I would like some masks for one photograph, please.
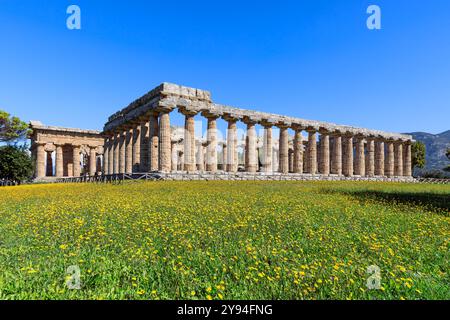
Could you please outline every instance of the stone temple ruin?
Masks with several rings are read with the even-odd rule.
[[[125,108],[111,115],[101,131],[96,131],[45,126],[36,121],[31,121],[32,137],[32,153],[36,163],[36,179],[71,177],[143,173],[154,172],[168,179],[175,179],[180,175],[187,175],[208,177],[217,176],[262,179],[276,176],[299,180],[314,179],[339,180],[343,179],[398,180],[412,180],[411,159],[412,136],[315,121],[237,108],[214,103],[208,91],[167,83],[163,83]],[[197,114],[207,118],[206,138],[199,138],[195,136],[194,118]],[[171,127],[170,114],[176,110],[186,117],[184,128]],[[217,120],[221,118],[227,122],[228,127],[224,141],[218,139]],[[237,134],[237,124],[240,120],[246,125],[245,140],[239,140]],[[258,137],[256,129],[257,124],[263,127],[263,134]],[[272,132],[273,127],[279,128],[279,137],[273,137]],[[302,132],[307,133],[307,140],[303,137]],[[239,154],[237,149],[242,149],[243,153]],[[290,136],[289,129],[295,134]]]

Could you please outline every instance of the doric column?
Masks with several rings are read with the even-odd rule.
[[[212,172],[216,172],[217,170],[217,116],[208,115],[207,120],[207,134],[206,167],[206,171]]]
[[[199,171],[204,171],[205,167],[204,166],[204,150],[202,141],[199,141],[195,144],[197,145],[196,158],[196,169]]]
[[[324,175],[329,175],[330,173],[330,150],[329,133],[324,131],[321,132],[320,143],[320,173]]]
[[[222,170],[225,171],[227,170],[228,152],[228,149],[226,143],[222,143]]]
[[[55,167],[55,171],[56,177],[63,177],[64,173],[63,160],[63,146],[60,144],[56,144],[56,151],[55,160],[56,164]]]
[[[385,148],[384,141],[380,139],[376,141],[375,148],[375,175],[378,176],[384,176],[385,174]]]
[[[285,174],[289,173],[289,149],[288,130],[288,126],[284,125],[279,125],[278,127],[280,131],[279,144],[279,172]]]
[[[238,166],[236,159],[237,161],[237,130],[236,123],[237,119],[231,118],[228,118],[224,119],[228,122],[227,141],[227,171],[230,172],[237,172]]]
[[[73,175],[74,177],[78,177],[81,175],[80,158],[80,146],[78,145],[73,145]]]
[[[373,138],[369,138],[367,141],[367,156],[366,171],[366,175],[372,178],[375,174],[375,142]]]
[[[150,116],[152,115],[147,115],[140,124],[140,138],[141,136],[140,143],[140,160],[139,172],[149,172],[151,165],[151,147],[152,142],[150,136]],[[157,114],[156,116],[156,120],[152,119],[156,123],[152,123],[157,136],[159,134],[159,130],[157,125],[158,121]],[[158,156],[158,150],[159,146],[156,142],[157,147],[154,155]],[[153,141],[159,141],[159,137],[155,137]],[[155,135],[154,131],[152,134]],[[159,162],[159,157],[158,160]]]
[[[278,149],[274,146],[273,145],[272,152],[272,171],[270,172],[279,172],[279,147]]]
[[[53,165],[52,152],[48,151],[46,151],[47,158],[46,165],[46,176],[53,176]]]
[[[360,135],[358,136],[357,137],[356,149],[355,170],[355,175],[361,176],[365,176],[365,154],[364,150],[365,142],[364,136]]]
[[[109,172],[109,154],[110,142],[110,138],[108,137],[107,136],[104,140],[104,147],[103,162],[102,173],[103,175],[107,175]]]
[[[171,165],[172,171],[178,171],[178,145],[179,141],[171,141]]]
[[[125,171],[126,151],[126,138],[125,133],[123,130],[120,134],[119,143],[119,173],[123,174]]]
[[[36,142],[36,176],[37,178],[41,178],[45,176],[45,143]]]
[[[301,129],[297,127],[298,128],[294,128],[295,132],[294,137],[294,144],[293,149],[294,147],[293,172],[296,173],[303,173],[303,138],[301,133]]]
[[[245,151],[245,171],[253,173],[257,171],[257,166],[256,133],[255,122],[253,122],[249,120],[246,121],[247,125],[247,131]]]
[[[306,130],[308,131],[308,136],[307,157],[307,163],[308,173],[312,174],[316,174],[317,172],[317,144],[316,131],[315,129]]]
[[[403,143],[400,141],[399,141],[394,144],[395,154],[394,159],[395,157],[394,174],[396,176],[403,176]]]
[[[171,172],[171,138],[170,117],[169,112],[165,111],[161,113],[159,123],[159,141],[160,147],[159,154],[160,158],[159,165],[159,170],[162,172]]]
[[[126,155],[125,156],[125,173],[130,174],[133,172],[133,129],[129,128],[126,130],[125,145],[125,151]]]
[[[190,172],[196,171],[196,155],[195,134],[195,124],[194,117],[196,114],[196,112],[191,112],[185,109],[180,109],[180,112],[185,116],[184,137],[184,170]]]
[[[109,150],[108,163],[109,161],[108,170],[108,174],[110,175],[114,173],[114,135],[109,137]]]
[[[132,159],[133,172],[140,172],[141,170],[141,125],[139,124],[134,127],[133,132]]]
[[[94,176],[96,172],[96,164],[97,166],[96,158],[97,154],[96,153],[96,147],[90,147],[89,162],[89,174],[90,176]]]
[[[265,125],[264,126],[264,130],[263,151],[263,172],[272,172],[273,168],[272,167],[272,153],[273,149],[272,142],[272,126],[271,124],[267,124]]]
[[[288,164],[289,172],[292,173],[294,172],[294,152],[293,148],[290,147],[288,153],[288,160],[289,166]]]
[[[332,158],[331,165],[332,163],[331,173],[334,174],[338,175],[342,175],[342,138],[340,134],[336,132],[333,136],[333,145]]]
[[[160,130],[161,123],[158,124],[158,114],[152,113],[149,119],[149,143],[148,147],[149,161],[149,171],[156,171],[161,170],[161,165],[160,160],[163,157],[158,154],[163,151],[163,148],[158,145],[163,142],[161,142],[161,133],[163,133],[165,138],[167,139],[164,151],[169,153],[164,155],[165,159],[164,168],[167,172],[170,171],[170,146],[171,142],[170,121],[170,117],[168,112],[163,112],[160,117],[160,123],[163,118],[165,122],[166,121],[165,125],[170,127]]]
[[[387,144],[386,165],[385,171],[385,175],[388,177],[393,177],[394,175],[395,164],[394,163],[394,145],[393,141],[389,140],[385,143]]]
[[[115,136],[114,149],[114,174],[119,174],[120,172],[120,147],[121,135],[118,131]]]
[[[345,158],[343,170],[343,174],[348,177],[354,176],[353,175],[353,137],[350,135],[346,135],[344,138],[344,145],[345,150],[344,155]]]
[[[403,166],[403,175],[407,177],[411,177],[412,175],[412,166],[411,147],[411,141],[407,141],[404,145],[404,158],[405,160]]]

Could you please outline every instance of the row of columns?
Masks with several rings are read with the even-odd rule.
[[[359,135],[355,136],[338,132],[320,131],[316,129],[261,121],[264,128],[262,163],[261,172],[272,172],[273,145],[272,128],[277,125],[280,133],[279,141],[278,171],[282,173],[307,173],[312,174],[356,176],[411,176],[411,142],[385,140]],[[177,169],[178,165],[173,163],[177,157],[174,153],[171,140],[170,109],[154,113],[126,128],[118,128],[116,132],[105,140],[105,173],[127,173],[149,171],[169,172]],[[194,127],[194,118],[197,113],[186,109],[178,110],[185,116],[184,135],[184,159],[183,170],[190,172],[198,170],[212,172],[218,171],[217,150],[217,120],[219,116],[205,112],[201,114],[207,118],[206,159],[196,151],[196,145]],[[229,115],[221,116],[228,124],[226,143],[222,151],[226,162],[225,171],[234,172],[238,171],[238,154],[237,119]],[[257,122],[245,117],[242,121],[248,125],[245,146],[245,172],[258,172],[258,159],[256,126]],[[289,150],[289,128],[294,130],[293,150]],[[303,129],[308,133],[306,151],[303,147]],[[148,142],[143,138],[143,130],[148,127],[149,133]],[[142,151],[147,152],[148,166],[144,165]],[[142,144],[144,140],[149,145],[146,149]],[[320,134],[320,140],[317,144],[317,135]]]
[[[53,144],[55,153],[55,177],[64,177],[64,165],[70,162],[72,164],[70,168],[71,170],[68,169],[67,176],[72,176],[77,177],[81,175],[81,156],[80,158],[81,145],[57,144]],[[36,178],[42,178],[46,176],[52,176],[53,168],[52,151],[47,151],[46,147],[49,143],[37,142],[36,145]],[[93,147],[89,147],[89,162],[88,169],[91,176],[95,175],[97,171],[97,147],[91,146]],[[72,150],[71,159],[64,160],[64,154],[63,147],[71,148]]]

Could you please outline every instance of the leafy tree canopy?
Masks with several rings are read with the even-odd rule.
[[[424,143],[419,141],[417,141],[413,143],[411,147],[412,151],[412,167],[415,168],[424,168],[426,163],[425,156],[426,152],[426,148]]]
[[[28,124],[22,121],[18,117],[14,117],[5,111],[0,110],[0,142],[10,142],[21,139],[25,138],[30,132]]]
[[[0,146],[0,179],[4,179],[18,182],[23,181],[28,179],[32,176],[33,172],[33,164],[30,156],[25,147],[21,147],[9,145],[5,146]]]

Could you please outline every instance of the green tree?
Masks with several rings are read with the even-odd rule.
[[[18,117],[14,117],[5,111],[0,110],[0,142],[10,142],[25,138],[26,138],[30,131],[28,124],[22,121]]]
[[[450,149],[447,149],[446,153],[446,157],[450,160]],[[450,165],[448,165],[445,169],[444,167],[444,171],[449,172],[450,172]]]
[[[417,141],[413,143],[411,147],[412,151],[412,169],[417,168],[424,168],[426,163],[425,157],[426,151],[426,147],[424,143],[419,141]]]
[[[19,182],[29,179],[32,175],[33,171],[33,165],[31,157],[27,151],[25,146],[22,147],[10,145],[5,146],[0,146],[0,179],[4,179]]]

